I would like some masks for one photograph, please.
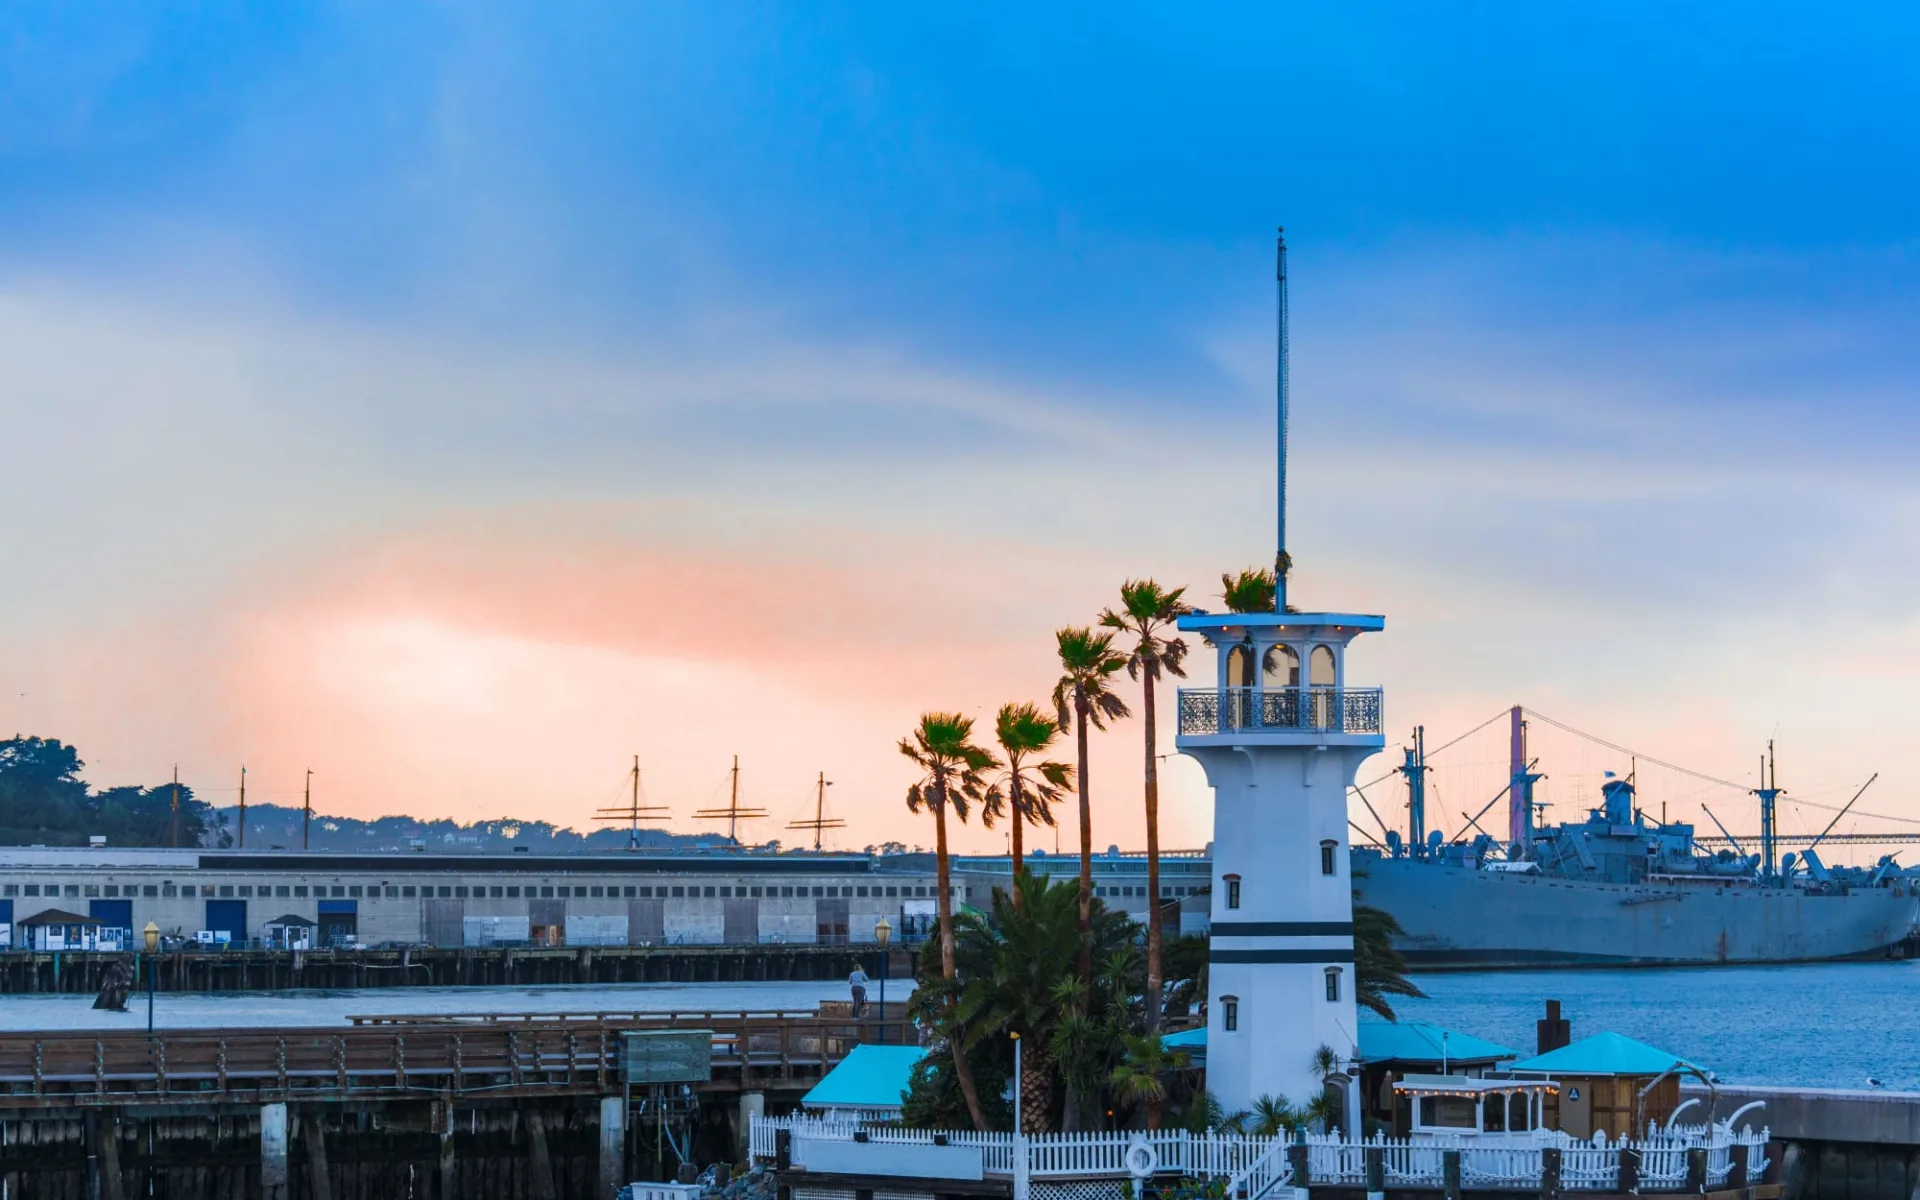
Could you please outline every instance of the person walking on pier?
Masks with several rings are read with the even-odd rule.
[[[864,1017],[866,1010],[866,988],[869,978],[862,967],[856,965],[849,978],[854,1018]]]

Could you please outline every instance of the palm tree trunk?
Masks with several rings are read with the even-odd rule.
[[[953,927],[949,853],[946,820],[946,788],[944,779],[937,779],[935,783],[936,846],[937,908],[943,978],[951,980],[957,974],[955,942]]]
[[[1145,998],[1145,1033],[1155,1035],[1160,1028],[1163,990],[1162,967],[1162,934],[1160,913],[1157,764],[1154,682],[1153,672],[1149,670],[1143,673],[1145,761],[1144,790],[1146,823],[1148,914],[1146,939],[1147,953]],[[1150,1128],[1158,1128],[1158,1109],[1150,1109]]]
[[[1091,867],[1093,848],[1092,838],[1088,762],[1089,745],[1088,732],[1089,706],[1084,685],[1076,684],[1075,695],[1077,745],[1080,860],[1078,906],[1081,943],[1079,962],[1079,975],[1083,988],[1090,989],[1092,972],[1090,939],[1091,927],[1092,874]]]
[[[1025,1049],[1022,1078],[1019,1082],[1022,1099],[1022,1131],[1029,1134],[1050,1132],[1053,1122],[1052,1114],[1055,1098],[1055,1065],[1051,1054],[1036,1038]]]
[[[937,909],[940,931],[943,979],[953,980],[957,973],[952,914],[952,901],[946,816],[947,787],[944,777],[936,777],[935,782]],[[955,1078],[977,1131],[986,1131],[984,1116],[962,1045],[961,1031],[950,1026],[947,1031],[949,1049],[954,1065]]]
[[[1022,902],[1019,883],[1024,863],[1024,844],[1023,827],[1025,823],[1025,803],[1017,761],[1011,761],[1010,801],[1011,815],[1011,872],[1012,902],[1015,912],[1022,911]]]

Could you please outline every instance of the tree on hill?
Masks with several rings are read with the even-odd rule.
[[[45,843],[58,845],[83,844],[89,836],[105,836],[111,845],[160,846],[172,845],[175,789],[171,782],[154,787],[123,786],[92,792],[80,777],[85,765],[75,748],[56,739],[17,736],[0,742],[0,840],[17,844]],[[190,786],[178,785],[178,844],[185,847],[224,844],[223,822],[210,805],[195,798]]]

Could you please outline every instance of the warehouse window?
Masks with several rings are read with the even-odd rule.
[[[289,898],[291,890],[288,885],[276,885],[274,890],[277,898]]]
[[[25,887],[25,895],[30,896],[38,896],[40,893],[40,885],[36,884],[27,884]]]
[[[350,897],[357,898],[361,898],[363,893],[363,885],[351,885],[348,890]]]
[[[416,898],[416,890],[415,886],[402,886],[402,898]],[[296,893],[300,890],[296,888]]]
[[[672,896],[676,898],[684,897],[686,889],[682,886],[674,886],[672,889]]]
[[[507,886],[506,893],[507,898],[519,898],[521,889],[517,886]]]
[[[293,888],[293,895],[297,898],[305,898],[308,894],[308,889],[306,885],[295,885]]]
[[[468,888],[465,886],[455,886],[453,890],[454,892],[454,897],[463,899],[468,897]]]
[[[723,898],[731,898],[734,890],[730,887],[720,887],[720,896]]]
[[[219,890],[221,898],[230,898],[234,896],[234,889],[233,885],[220,885]]]
[[[630,885],[625,887],[624,894],[626,898],[632,898],[636,897],[638,889],[634,886]]]
[[[345,890],[344,885],[333,885],[331,890],[333,898],[344,898],[345,894]]]
[[[705,889],[705,896],[709,898],[714,898],[716,889],[712,886],[707,886]]]

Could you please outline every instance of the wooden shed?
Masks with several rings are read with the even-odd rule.
[[[1681,1076],[1707,1077],[1701,1069],[1679,1057],[1617,1033],[1602,1033],[1511,1065],[1507,1071],[1514,1076],[1557,1080],[1561,1087],[1548,1100],[1546,1125],[1583,1138],[1603,1130],[1611,1139],[1644,1132],[1648,1122],[1664,1124],[1679,1104]]]

